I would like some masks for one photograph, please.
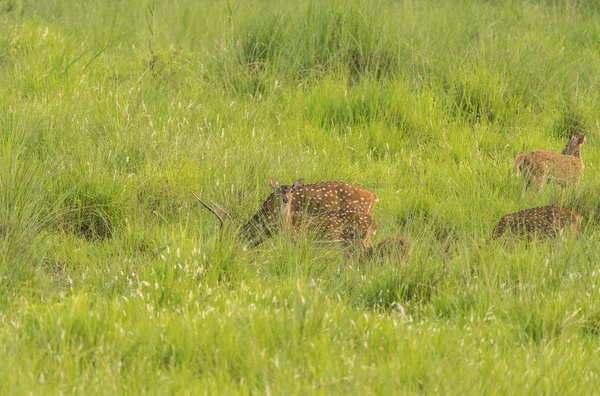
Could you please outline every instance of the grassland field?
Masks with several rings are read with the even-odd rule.
[[[600,226],[594,221],[600,205],[600,3],[590,0],[398,0],[199,1],[191,0],[0,0],[0,360],[0,394],[595,394],[600,387]],[[348,258],[347,252],[279,235],[246,252],[235,234],[271,191],[270,177],[288,184],[301,177],[308,183],[331,180],[351,182],[379,195],[374,215],[380,225],[375,241],[402,234],[415,243],[410,262],[391,257],[375,263]],[[564,189],[552,184],[521,200],[523,178],[511,176],[515,155],[536,149],[559,151],[575,132],[588,133],[582,154],[586,169],[580,186]],[[552,203],[578,210],[584,219],[579,237],[536,243],[491,240],[492,228],[503,214]],[[224,207],[233,217],[220,231],[215,217],[194,201],[191,191]]]

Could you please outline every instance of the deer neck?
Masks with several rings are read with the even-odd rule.
[[[291,202],[286,203],[288,204],[282,204],[280,208],[280,213],[282,221],[283,228],[286,229],[290,229],[292,225],[292,219]]]
[[[567,146],[561,153],[561,154],[571,156],[573,156],[577,158],[581,158],[580,149],[579,147],[575,148],[574,148]]]

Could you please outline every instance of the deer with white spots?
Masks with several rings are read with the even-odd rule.
[[[302,178],[294,183],[294,199],[290,207],[291,212],[296,215],[315,215],[327,213],[329,217],[334,212],[346,210],[349,214],[353,211],[372,215],[375,204],[379,199],[377,195],[350,183],[338,182],[324,182],[312,184],[304,184]],[[264,239],[273,235],[280,228],[281,212],[280,203],[274,191],[264,202],[258,212],[240,229],[239,236],[254,246],[259,245]]]
[[[359,240],[365,249],[373,247],[369,236],[377,232],[377,224],[374,218],[368,213],[358,208],[350,207],[338,207],[339,201],[353,196],[343,188],[334,189],[335,193],[324,189],[321,198],[321,204],[329,210],[322,212],[316,212],[313,206],[313,213],[306,213],[305,208],[311,209],[308,202],[316,202],[308,199],[306,194],[301,194],[304,186],[302,179],[298,180],[291,186],[280,186],[277,180],[272,179],[271,184],[274,189],[274,194],[278,201],[283,228],[292,232],[294,238],[303,233],[306,238],[310,236],[323,241],[336,242],[344,244],[350,244]],[[350,201],[354,203],[365,202],[358,197],[352,198],[359,198]],[[372,210],[372,204],[364,204],[363,208]],[[374,194],[366,192],[369,199],[373,199]]]
[[[566,231],[570,231],[574,234],[578,234],[581,223],[581,216],[576,212],[570,209],[554,205],[538,207],[503,216],[493,231],[493,239],[500,238],[506,231],[529,239],[535,236],[541,239],[555,238],[561,235]]]
[[[377,244],[365,250],[365,257],[369,259],[380,260],[385,260],[386,258],[401,259],[405,261],[409,260],[412,253],[413,245],[409,239],[403,236],[393,236],[382,240]]]
[[[523,190],[522,197],[524,197],[527,190],[533,183],[536,193],[539,193],[544,184],[548,180],[554,182],[562,186],[569,185],[577,185],[580,181],[583,175],[584,165],[581,156],[581,145],[586,141],[586,135],[577,134],[570,139],[565,148],[560,154],[554,152],[543,150],[536,150],[528,153],[520,154],[516,157],[514,164],[514,172],[517,177],[521,170],[526,178],[526,184]]]

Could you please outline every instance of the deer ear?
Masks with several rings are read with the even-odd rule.
[[[271,179],[270,183],[273,188],[276,189],[276,190],[280,188],[279,182],[275,179]]]
[[[297,179],[299,180],[295,181],[292,187],[294,189],[298,189],[302,187],[304,185],[303,180],[304,179]]]
[[[586,134],[582,134],[584,135],[580,135],[579,138],[580,144],[583,144],[586,140]]]

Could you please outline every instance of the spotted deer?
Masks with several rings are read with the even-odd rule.
[[[389,258],[401,259],[405,261],[408,261],[412,253],[413,244],[409,239],[403,236],[393,236],[382,240],[375,245],[365,250],[365,257],[369,259],[382,260]]]
[[[561,235],[566,231],[570,231],[574,234],[578,233],[581,223],[581,216],[576,212],[567,208],[554,205],[532,208],[503,216],[493,231],[493,239],[501,237],[506,231],[529,239],[535,236],[541,239],[555,238]]]
[[[350,183],[338,182],[324,182],[312,184],[304,184],[303,179],[299,179],[292,187],[296,186],[294,200],[290,207],[291,213],[313,215],[344,210],[363,212],[372,215],[375,203],[379,201],[377,195]],[[240,230],[238,235],[252,246],[258,245],[265,239],[273,235],[280,227],[280,203],[274,191],[264,202],[258,211]]]
[[[514,172],[517,177],[521,170],[526,178],[526,182],[522,195],[523,198],[527,189],[533,184],[536,192],[538,194],[546,181],[549,180],[562,186],[571,185],[577,185],[581,179],[583,174],[584,166],[581,156],[581,145],[586,141],[586,135],[577,134],[570,139],[565,148],[560,154],[554,152],[542,150],[537,150],[527,153],[519,154],[516,158],[514,164]]]
[[[311,237],[327,241],[348,244],[358,241],[366,248],[372,247],[370,236],[378,231],[377,224],[374,218],[368,213],[357,208],[349,207],[341,207],[337,209],[320,212],[307,213],[299,203],[300,199],[304,197],[301,192],[304,185],[302,179],[298,180],[291,186],[281,186],[276,179],[272,179],[271,184],[279,204],[279,210],[283,228],[291,232],[296,239],[301,234],[306,238]],[[330,200],[336,202],[338,198],[329,192],[322,198],[322,202],[325,207],[332,208],[337,207]],[[366,191],[366,195],[370,200],[375,195]],[[366,201],[356,197],[356,203]],[[372,205],[365,205],[366,208],[372,209]],[[339,188],[337,192],[343,192]]]

